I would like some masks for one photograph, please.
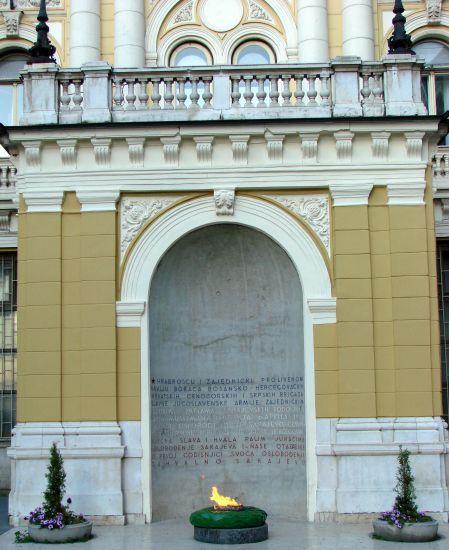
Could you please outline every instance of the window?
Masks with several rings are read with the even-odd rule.
[[[233,64],[246,65],[269,64],[277,63],[273,52],[268,46],[260,42],[253,41],[251,42],[246,42],[240,45],[235,51],[233,57]]]
[[[0,58],[0,122],[6,125],[17,125],[22,112],[23,104],[23,86],[20,81],[19,73],[24,67],[29,57],[24,52],[14,52],[5,55]]]
[[[212,64],[212,57],[209,51],[201,45],[197,43],[185,43],[175,49],[171,56],[171,60],[170,65],[174,67],[183,67],[206,66]]]
[[[9,252],[0,254],[0,440],[9,439],[16,420],[16,361],[17,349],[16,345],[17,335],[17,253]]]

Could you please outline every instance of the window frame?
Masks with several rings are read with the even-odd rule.
[[[236,66],[241,65],[248,65],[238,63],[238,58],[244,49],[250,46],[258,46],[268,53],[269,60],[268,64],[276,64],[277,62],[275,53],[272,47],[263,40],[255,38],[241,42],[233,49],[231,57],[231,63]]]
[[[175,60],[177,55],[183,50],[190,48],[195,48],[199,50],[204,53],[206,58],[207,62],[206,66],[213,65],[213,57],[211,52],[205,45],[200,42],[194,41],[188,41],[177,45],[173,48],[168,57],[169,61],[169,67],[174,68],[181,68],[186,66],[180,66],[175,64]],[[195,66],[194,64],[189,66]]]

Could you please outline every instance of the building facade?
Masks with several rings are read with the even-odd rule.
[[[440,116],[446,111],[449,17],[442,2],[406,3],[407,28],[416,54],[387,54],[393,7],[387,2],[280,0],[164,0],[52,0],[46,3],[57,63],[27,64],[38,7],[35,0],[0,1],[0,113],[3,118],[2,143],[10,156],[0,161],[3,304],[2,402],[5,442],[12,431],[10,514],[15,523],[41,500],[48,448],[56,440],[64,455],[73,506],[99,522],[152,521],[186,514],[176,503],[180,495],[192,509],[206,505],[211,484],[278,515],[318,521],[385,510],[392,504],[396,456],[401,443],[412,451],[420,508],[448,517],[446,408],[446,341],[448,208],[446,125]],[[14,251],[19,251],[16,277]]]

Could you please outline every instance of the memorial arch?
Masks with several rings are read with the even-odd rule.
[[[297,297],[292,303],[298,314],[295,324],[301,349],[300,355],[291,375],[286,372],[285,377],[303,376],[304,393],[302,411],[305,429],[304,446],[304,479],[299,481],[304,500],[303,510],[299,515],[311,518],[315,512],[316,484],[314,362],[313,353],[313,323],[335,322],[335,300],[332,296],[330,275],[324,255],[310,231],[284,209],[260,197],[237,195],[234,213],[228,216],[218,215],[213,198],[209,196],[203,196],[174,206],[149,224],[135,241],[126,260],[123,272],[120,301],[118,305],[118,324],[124,326],[141,326],[142,446],[143,450],[142,467],[142,476],[144,491],[144,509],[148,518],[166,517],[168,511],[159,505],[156,497],[151,495],[152,480],[151,467],[152,450],[151,445],[151,397],[149,388],[158,381],[153,374],[153,358],[151,348],[155,344],[149,332],[156,321],[151,319],[153,306],[160,313],[161,301],[158,306],[152,303],[153,279],[157,285],[159,264],[163,268],[165,261],[172,262],[169,255],[183,249],[183,242],[192,247],[196,238],[208,240],[206,234],[213,234],[219,249],[213,253],[223,258],[229,257],[229,250],[222,243],[239,235],[247,244],[255,239],[255,247],[264,248],[281,260],[283,271],[287,273]],[[204,478],[208,492],[211,479],[200,468],[197,473],[196,491]],[[281,507],[275,511],[282,515],[288,515]],[[163,383],[159,389],[162,397],[165,392]],[[301,446],[299,433],[296,442]],[[237,373],[233,375],[227,378],[237,378]],[[156,374],[159,367],[154,364]]]

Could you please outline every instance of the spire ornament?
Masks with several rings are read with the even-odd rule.
[[[410,54],[415,55],[411,48],[412,44],[410,36],[406,33],[405,28],[406,18],[402,15],[404,11],[402,0],[395,0],[393,11],[395,16],[392,20],[393,26],[394,28],[392,36],[388,40],[389,49],[388,54]]]
[[[56,49],[51,43],[48,38],[49,26],[45,23],[48,21],[48,17],[46,7],[46,0],[41,0],[39,13],[37,19],[39,22],[36,27],[37,35],[37,39],[33,46],[29,50],[31,58],[28,64],[43,63],[57,63],[53,56],[55,55]]]

